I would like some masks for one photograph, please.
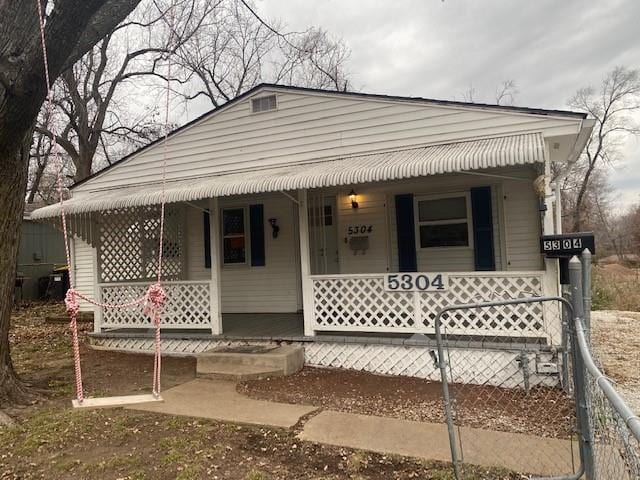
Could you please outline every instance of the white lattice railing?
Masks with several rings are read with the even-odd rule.
[[[163,283],[168,298],[162,316],[161,328],[188,329],[206,329],[211,328],[210,303],[210,281],[172,281]],[[119,310],[113,309],[104,309],[101,325],[107,328],[151,328],[152,324],[150,319],[143,314],[143,305],[138,305],[131,308]],[[99,284],[102,303],[119,304],[128,302],[143,295],[150,284],[148,281],[147,282],[117,283]]]
[[[544,272],[462,272],[448,273],[450,287],[444,292],[393,292],[384,290],[384,274],[326,275],[312,275],[314,315],[314,329],[320,331],[348,331],[402,333],[434,333],[434,320],[439,310],[446,306],[458,304],[543,295]],[[560,324],[559,318],[545,319],[549,315],[541,304],[525,304],[489,308],[481,310],[460,310],[444,316],[443,324],[448,334],[517,337],[555,338]]]

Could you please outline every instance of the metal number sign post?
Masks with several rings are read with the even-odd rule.
[[[593,255],[595,252],[595,244],[593,232],[582,232],[580,233],[541,236],[540,243],[541,252],[548,257],[570,257],[574,255],[579,255],[587,248]]]

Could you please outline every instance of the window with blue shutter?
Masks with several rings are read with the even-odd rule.
[[[476,271],[491,271],[495,270],[495,261],[491,191],[491,187],[488,186],[484,187],[471,188],[471,199],[473,223],[475,266]]]
[[[247,247],[246,242],[247,240],[245,220],[245,208],[228,208],[222,209],[221,215],[222,219],[222,259],[224,265],[243,264],[247,264]]]
[[[398,252],[399,272],[413,272],[417,271],[416,245],[414,219],[414,200],[412,194],[395,195],[395,208]]]

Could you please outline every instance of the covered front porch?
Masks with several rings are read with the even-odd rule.
[[[456,304],[558,294],[556,262],[543,260],[537,247],[540,234],[555,232],[553,207],[542,213],[540,206],[551,197],[543,139],[538,133],[340,159],[313,164],[217,176],[194,183],[176,182],[164,188],[167,202],[163,243],[163,284],[168,296],[160,327],[168,334],[207,335],[216,338],[309,339],[327,336],[381,338],[402,342],[414,335],[433,336],[435,316],[442,307]],[[106,304],[119,305],[141,297],[154,279],[158,261],[159,185],[101,193],[94,199],[73,198],[67,204],[69,230],[74,234],[73,261],[77,288]],[[535,341],[557,346],[561,340],[560,315],[535,304],[497,307],[483,311],[462,311],[445,317],[445,333],[462,338]],[[152,326],[140,305],[125,309],[94,309],[95,335],[142,334]],[[429,288],[429,281],[438,278],[439,288]],[[415,282],[414,286],[398,288],[399,283]],[[390,276],[395,276],[396,288],[391,287]]]

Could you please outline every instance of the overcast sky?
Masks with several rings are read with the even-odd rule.
[[[259,12],[267,18],[283,20],[290,30],[301,30],[311,25],[320,26],[343,38],[352,50],[350,69],[356,88],[363,92],[460,100],[472,84],[478,101],[494,102],[496,86],[504,79],[516,80],[519,92],[515,100],[516,105],[549,108],[566,108],[566,100],[581,86],[597,85],[608,70],[617,65],[640,68],[640,0],[306,0],[256,0]],[[611,171],[612,184],[617,190],[620,206],[640,200],[640,141],[630,140],[625,147],[625,161]]]

